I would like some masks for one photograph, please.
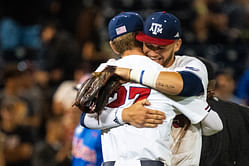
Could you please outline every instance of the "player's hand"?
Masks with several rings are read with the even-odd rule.
[[[139,128],[146,127],[152,128],[156,127],[160,124],[162,124],[164,119],[166,119],[164,112],[159,111],[146,108],[145,106],[146,106],[150,105],[149,101],[145,99],[138,102],[137,102],[129,107],[124,109],[122,113],[122,118],[124,122]]]

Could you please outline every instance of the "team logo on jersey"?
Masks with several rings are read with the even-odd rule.
[[[122,26],[118,28],[116,28],[116,31],[117,35],[123,34],[123,33],[127,32],[126,26]]]
[[[163,34],[162,33],[162,29],[163,31],[162,24],[154,23],[153,22],[149,30],[150,31],[152,31],[152,34],[157,35],[159,33]]]
[[[197,68],[187,66],[184,68],[195,71],[199,71],[199,69]]]

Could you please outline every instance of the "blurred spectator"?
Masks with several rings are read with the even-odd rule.
[[[202,136],[202,150],[201,157],[200,166],[233,166],[231,165],[245,166],[249,165],[248,154],[249,156],[249,144],[247,143],[249,138],[249,108],[232,102],[226,101],[220,99],[214,95],[215,89],[215,81],[211,65],[205,65],[207,66],[209,82],[208,87],[208,98],[207,100],[212,109],[218,113],[222,121],[223,125],[223,130],[220,132],[211,136]]]
[[[41,69],[46,71],[49,72],[50,77],[50,81],[56,84],[61,83],[61,81],[68,79],[72,79],[73,78],[73,74],[72,74],[74,70],[77,65],[81,64],[82,60],[80,53],[80,49],[79,46],[76,41],[72,36],[71,34],[66,32],[66,31],[61,30],[56,23],[52,22],[47,22],[49,23],[43,23],[46,25],[44,25],[41,33],[42,45],[41,53],[39,59],[38,63],[39,63]]]
[[[77,93],[76,87],[79,82],[81,78],[89,69],[88,70],[88,65],[84,65],[86,66],[79,66],[75,69],[74,74],[74,80],[67,80],[62,82],[54,94],[52,103],[53,109],[52,109],[55,116],[61,116],[62,118],[62,123],[65,124],[64,132],[65,142],[69,142],[71,147],[71,144],[74,130],[78,124],[80,119],[80,112],[76,107],[72,107],[73,104]]]
[[[18,70],[16,64],[9,64],[3,67],[2,76],[3,86],[4,86],[2,90],[1,91],[0,96],[3,96],[4,94],[8,95],[12,95],[17,96],[21,87],[21,85],[19,81],[21,75],[21,71]]]
[[[81,2],[83,2],[83,6],[80,12],[77,20],[76,29],[76,36],[77,40],[81,47],[81,55],[84,60],[89,61],[97,67],[99,63],[105,61],[111,57],[112,57],[112,54],[110,50],[106,39],[103,34],[104,32],[107,37],[106,33],[105,28],[106,30],[105,23],[105,18],[102,12],[101,13],[103,6],[103,1],[99,0],[97,0],[89,1],[85,0]]]
[[[235,86],[235,82],[232,75],[230,73],[226,72],[219,72],[216,76],[216,84],[215,95],[219,98],[225,101],[228,101],[233,102],[241,105],[242,101],[234,95]]]
[[[81,64],[82,60],[79,47],[77,43],[70,33],[61,30],[56,22],[51,22],[49,21],[45,23],[44,22],[41,34],[42,43],[42,47],[40,51],[39,57],[37,61],[38,66],[35,74],[35,78],[38,82],[40,86],[46,94],[49,111],[47,112],[50,116],[52,113],[51,109],[52,103],[52,99],[55,92],[59,85],[65,80],[69,80],[73,79],[73,74],[75,67]],[[50,118],[47,115],[46,118]]]
[[[72,162],[72,166],[86,166],[90,165],[95,166],[100,166],[103,161],[102,151],[101,144],[101,132],[100,130],[96,130],[85,128],[80,125],[79,124],[75,130],[74,136],[72,144],[72,153],[73,157]]]
[[[0,127],[6,138],[4,142],[4,155],[6,163],[6,166],[29,166],[31,165],[31,161],[32,147],[34,140],[34,138],[31,131],[32,131],[29,126],[23,126],[22,124],[25,120],[25,114],[27,114],[27,105],[16,97],[12,96],[9,96],[1,100],[0,114],[1,116],[1,123]]]
[[[88,74],[88,70],[89,72],[91,68],[89,64],[85,63],[84,64],[77,66],[76,67],[73,73],[74,77],[74,79],[72,80],[66,80],[61,83],[55,93],[53,97],[53,111],[55,115],[62,115],[66,113],[68,112],[66,111],[71,111],[77,92],[76,87],[83,75]]]
[[[43,165],[50,166],[69,166],[71,165],[71,161],[68,157],[69,154],[64,150],[68,148],[65,144],[64,140],[64,124],[61,123],[61,119],[59,118],[52,118],[47,122],[46,127],[46,136],[45,141],[40,141],[42,142],[37,143],[34,149],[33,154],[32,166],[45,166]]]
[[[196,17],[194,21],[194,30],[196,34],[196,38],[198,43],[209,42],[211,41],[216,42],[227,42],[229,27],[228,24],[229,20],[224,10],[224,0],[195,0],[193,4],[196,12]]]
[[[27,111],[25,114],[25,118],[21,125],[25,126],[30,127],[29,129],[31,130],[32,134],[37,136],[37,140],[38,138],[40,133],[38,129],[39,129],[41,120],[42,106],[41,104],[43,104],[41,100],[40,100],[38,96],[40,95],[39,90],[35,88],[32,75],[27,71],[29,70],[24,71],[20,71],[22,68],[16,64],[8,64],[8,65],[4,67],[3,76],[3,89],[0,90],[0,100],[3,100],[9,97],[15,97],[22,101],[27,107]]]
[[[80,13],[77,21],[76,32],[76,37],[80,45],[84,45],[87,42],[91,42],[94,46],[96,50],[100,50],[100,42],[101,44],[100,34],[98,30],[101,27],[99,26],[103,26],[104,20],[102,19],[104,19],[100,12],[99,11],[100,7],[101,7],[99,3],[97,4],[93,4],[90,6],[82,9]]]
[[[74,74],[74,79],[72,80],[66,80],[61,83],[55,93],[53,97],[53,101],[52,102],[54,116],[61,117],[60,120],[62,125],[63,131],[63,140],[62,138],[63,148],[57,153],[56,157],[58,161],[62,161],[66,158],[67,158],[68,154],[71,154],[73,134],[76,127],[79,123],[80,117],[80,112],[77,107],[72,107],[73,104],[77,93],[76,87],[83,75],[85,75],[90,70],[90,66],[87,64],[83,64],[76,67],[73,74]]]
[[[44,91],[38,86],[36,82],[34,77],[36,70],[33,65],[30,61],[22,61],[18,63],[18,69],[21,70],[21,73],[19,81],[21,83],[21,87],[19,93],[17,94],[28,101],[29,101],[30,105],[32,111],[28,117],[27,122],[31,126],[33,127],[35,131],[34,131],[40,138],[42,133],[40,132],[41,124],[43,119],[43,115],[46,109],[47,103],[46,103]]]
[[[63,29],[72,34],[75,34],[75,29],[77,17],[78,17],[81,6],[82,0],[76,0],[72,1],[64,0],[43,0],[43,6],[44,10],[43,17],[43,21],[48,19],[56,21],[60,23],[61,26],[62,24]]]
[[[17,0],[2,0],[0,3],[2,17],[0,21],[0,47],[4,52],[4,59],[8,61],[12,60],[16,61],[24,57],[19,56],[25,56],[24,54],[20,54],[20,51],[25,51],[24,49],[18,50],[21,46],[26,49],[37,50],[41,46],[39,34],[40,34],[40,28],[39,21],[41,10],[41,0],[34,1],[32,0],[21,1]]]
[[[246,69],[240,78],[239,81],[237,85],[237,96],[241,99],[243,100],[243,104],[248,105],[249,105],[249,69],[247,69],[247,71]]]
[[[5,136],[0,130],[0,166],[5,166],[5,162],[4,151],[3,152],[4,148]]]
[[[231,31],[230,35],[236,43],[237,42],[243,42],[247,43],[249,39],[249,21],[248,23],[249,17],[249,1],[247,0],[234,0],[229,3],[227,7],[227,8],[229,19],[229,26],[231,27]]]
[[[16,98],[22,102],[25,106],[25,113],[22,115],[26,118],[30,111],[30,109],[29,105],[26,100],[20,97],[19,94],[20,91],[22,87],[21,80],[20,82],[21,76],[21,71],[18,70],[16,66],[16,64],[8,64],[4,69],[2,78],[3,80],[3,89],[0,90],[0,102],[1,102],[10,98],[11,97]],[[25,120],[22,124],[23,126],[27,122],[25,118]]]

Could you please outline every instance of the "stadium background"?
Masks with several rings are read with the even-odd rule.
[[[6,128],[1,125],[1,150],[5,144],[13,148],[24,141],[26,145],[18,151],[2,152],[2,159],[7,156],[6,162],[15,163],[25,160],[24,165],[31,162],[33,166],[46,163],[61,165],[70,165],[72,134],[79,121],[79,112],[70,106],[75,91],[64,91],[57,87],[63,84],[72,90],[76,81],[83,80],[88,73],[93,71],[97,65],[112,57],[116,58],[111,51],[108,44],[107,25],[110,18],[123,11],[135,11],[141,14],[144,18],[155,11],[166,11],[174,14],[181,19],[183,44],[179,54],[204,57],[213,62],[216,72],[227,72],[232,78],[234,85],[229,84],[227,90],[232,89],[229,95],[232,101],[236,102],[240,100],[237,92],[239,82],[243,74],[249,67],[249,0],[104,0],[27,0],[23,1],[17,0],[0,0],[0,67],[1,87],[0,91],[1,103],[1,124],[14,123],[15,129]],[[70,101],[63,105],[63,101]],[[239,103],[246,104],[246,100]],[[5,109],[14,111],[4,111]],[[76,72],[79,76],[75,77]],[[16,157],[9,157],[11,155]]]

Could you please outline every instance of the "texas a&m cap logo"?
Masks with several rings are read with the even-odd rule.
[[[162,33],[163,27],[162,29],[162,24],[154,23],[152,23],[150,29],[148,30],[152,32],[152,34],[157,35],[157,33]]]
[[[177,17],[172,14],[164,12],[155,12],[148,16],[144,24],[144,27],[143,32],[139,33],[136,37],[136,39],[142,42],[150,43],[151,44],[164,45],[168,45],[173,43],[173,42],[181,37],[181,28],[180,21]]]

